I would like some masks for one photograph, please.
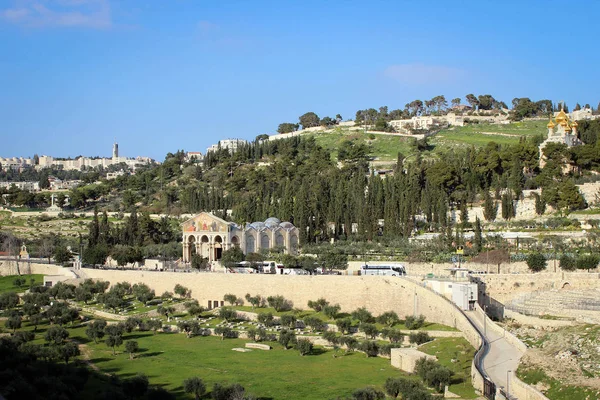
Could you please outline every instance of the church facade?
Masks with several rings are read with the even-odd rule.
[[[276,218],[269,218],[263,222],[256,222],[242,226],[224,220],[210,213],[204,212],[194,216],[182,224],[183,244],[183,262],[190,262],[195,253],[211,261],[220,261],[223,252],[234,247],[239,247],[244,254],[275,249],[280,249],[287,254],[296,254],[298,250],[298,228],[289,222],[282,222]]]

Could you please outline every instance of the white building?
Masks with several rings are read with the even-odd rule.
[[[29,191],[33,192],[34,191],[38,191],[40,190],[39,186],[39,182],[35,181],[8,181],[6,182],[0,182],[0,188],[7,189],[11,188],[13,186],[21,190]]]
[[[141,157],[139,156],[135,158],[119,157],[118,152],[118,143],[113,144],[112,158],[92,157],[78,157],[74,159],[55,159],[53,156],[40,155],[38,164],[36,165],[33,158],[23,158],[19,157],[5,158],[0,158],[0,163],[3,169],[8,169],[19,170],[25,168],[35,167],[38,170],[55,167],[65,170],[81,170],[84,168],[95,168],[99,167],[106,168],[110,166],[122,163],[126,165],[128,169],[135,171],[137,167],[144,165],[155,163],[153,159],[149,157]]]
[[[236,151],[241,145],[248,144],[247,140],[239,139],[224,139],[226,140],[221,140],[216,144],[214,144],[207,149],[207,153],[213,151],[217,151],[220,149],[228,149],[232,153]]]
[[[191,162],[195,159],[195,163],[202,163],[203,161],[204,156],[203,155],[201,152],[186,152],[185,157],[185,161],[187,162]]]

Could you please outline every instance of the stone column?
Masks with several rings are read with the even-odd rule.
[[[189,262],[189,244],[186,239],[188,238],[184,237],[183,248],[183,256],[182,258],[184,262]]]

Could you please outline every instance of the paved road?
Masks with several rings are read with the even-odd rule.
[[[516,371],[520,359],[523,355],[523,353],[504,339],[503,335],[498,335],[490,329],[486,329],[483,319],[482,313],[475,311],[466,311],[466,315],[474,324],[478,326],[481,332],[484,332],[487,339],[490,344],[490,349],[482,361],[484,370],[493,381],[499,389],[501,387],[506,388],[507,376],[507,371]]]

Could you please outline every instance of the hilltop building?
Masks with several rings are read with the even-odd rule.
[[[186,152],[185,157],[185,162],[192,162],[196,164],[199,163],[203,163],[204,159],[203,153],[194,151],[189,151],[191,152]]]
[[[216,144],[214,144],[207,149],[207,153],[217,151],[220,149],[228,149],[230,153],[236,152],[241,145],[248,144],[248,141],[241,139],[224,139],[226,140],[221,140]]]
[[[223,251],[236,247],[240,248],[244,254],[277,248],[281,248],[287,254],[296,254],[298,249],[298,241],[299,233],[297,228],[289,222],[282,222],[276,218],[269,218],[264,222],[256,222],[243,226],[223,220],[208,212],[202,212],[182,223],[183,245],[183,262],[190,262],[195,253],[211,261],[220,261]]]
[[[542,150],[550,143],[561,143],[567,145],[568,148],[582,144],[581,140],[577,136],[577,131],[578,123],[574,120],[573,120],[562,110],[556,113],[554,121],[551,119],[547,125],[548,131],[548,137],[539,145],[540,161],[540,169],[545,165],[545,156]]]

